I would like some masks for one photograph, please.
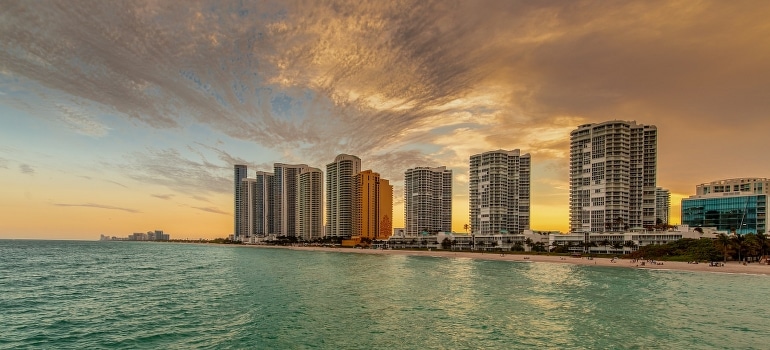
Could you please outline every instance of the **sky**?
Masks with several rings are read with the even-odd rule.
[[[580,124],[619,120],[655,125],[658,130],[658,186],[672,190],[672,223],[679,223],[680,199],[694,194],[696,184],[736,177],[770,177],[770,20],[770,1],[429,1],[37,1],[0,0],[0,238],[51,239],[98,239],[100,234],[119,236],[161,228],[173,238],[211,238],[228,236],[233,230],[233,164],[247,164],[250,171],[272,171],[274,163],[305,164],[323,169],[341,152],[361,157],[363,169],[372,169],[394,184],[394,228],[403,225],[403,180],[405,170],[417,166],[445,166],[453,171],[453,229],[461,232],[468,221],[468,166],[470,155],[498,149],[518,149],[532,155],[532,229],[568,231],[568,134]]]

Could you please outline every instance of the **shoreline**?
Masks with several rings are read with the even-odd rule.
[[[479,253],[473,253],[465,251],[450,251],[440,250],[430,251],[408,250],[366,249],[321,247],[313,246],[280,246],[244,245],[248,247],[286,249],[302,251],[312,251],[382,255],[422,256],[450,258],[465,258],[485,260],[520,262],[558,263],[578,265],[629,268],[652,270],[664,270],[694,272],[738,274],[761,275],[770,275],[770,265],[763,265],[756,263],[744,265],[736,261],[726,262],[723,266],[713,267],[706,263],[691,264],[686,262],[670,261],[660,261],[661,265],[652,265],[645,263],[643,267],[641,261],[634,262],[628,259],[619,258],[613,262],[611,258],[592,258],[580,257],[519,254]]]

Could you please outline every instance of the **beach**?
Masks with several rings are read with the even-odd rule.
[[[398,255],[421,256],[452,258],[465,258],[489,260],[522,262],[555,263],[643,269],[658,270],[671,270],[697,272],[745,274],[770,275],[770,265],[755,263],[744,265],[738,262],[729,261],[719,266],[712,266],[708,263],[701,262],[696,264],[692,263],[671,261],[658,261],[654,264],[647,261],[624,259],[576,257],[551,255],[524,254],[520,253],[514,254],[505,254],[489,252],[484,253],[461,251],[455,251],[435,250],[431,251],[417,250],[360,249],[348,248],[340,248],[309,246],[292,246],[288,247],[268,246],[295,250],[337,252],[346,253],[384,255]],[[254,246],[258,247],[269,247],[267,246]]]

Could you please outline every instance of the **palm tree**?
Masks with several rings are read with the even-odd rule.
[[[613,242],[612,245],[613,249],[617,250],[621,250],[623,247],[623,243],[621,242]]]
[[[723,262],[726,262],[727,254],[727,250],[730,245],[731,242],[730,237],[723,233],[721,233],[717,236],[717,240],[718,244],[722,247],[723,253]]]
[[[767,235],[764,235],[766,234],[760,232],[756,234],[756,238],[758,242],[760,247],[761,257],[765,257],[765,249],[767,245],[768,241],[767,240]]]
[[[524,242],[525,248],[528,247],[532,248],[534,241],[530,238],[526,238],[526,240]]]
[[[631,249],[632,250],[638,247],[636,243],[632,240],[629,240],[622,243],[623,247],[626,247]]]
[[[734,248],[735,246],[738,250],[738,260],[742,262],[742,258],[741,255],[742,251],[745,246],[745,236],[737,234],[731,237],[731,238]]]
[[[605,250],[608,255],[609,253],[607,247],[608,246],[612,243],[607,239],[605,239],[598,243],[598,244],[605,247]]]

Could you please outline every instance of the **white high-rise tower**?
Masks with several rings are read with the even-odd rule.
[[[593,232],[622,231],[632,228],[655,226],[657,140],[657,130],[655,126],[623,121],[609,121],[604,123],[582,125],[570,133],[570,231],[575,232]]]
[[[326,183],[326,213],[327,225],[326,236],[348,238],[359,233],[353,231],[353,220],[354,216],[353,209],[353,201],[355,177],[361,170],[361,159],[355,156],[344,154],[340,154],[335,158],[334,162],[327,164]]]
[[[321,238],[323,230],[323,174],[320,169],[309,167],[301,170],[298,181],[297,202],[298,211],[296,232],[298,237],[306,241]]]
[[[509,151],[501,150],[491,151],[471,156],[469,177],[470,185],[469,199],[471,228],[473,233],[485,235],[503,233],[517,234],[530,228],[530,186],[531,158],[529,154],[521,154],[519,149]]]
[[[452,171],[443,166],[434,168],[426,167],[418,167],[406,170],[404,183],[405,209],[405,235],[416,235],[422,232],[451,232],[452,220]]]

